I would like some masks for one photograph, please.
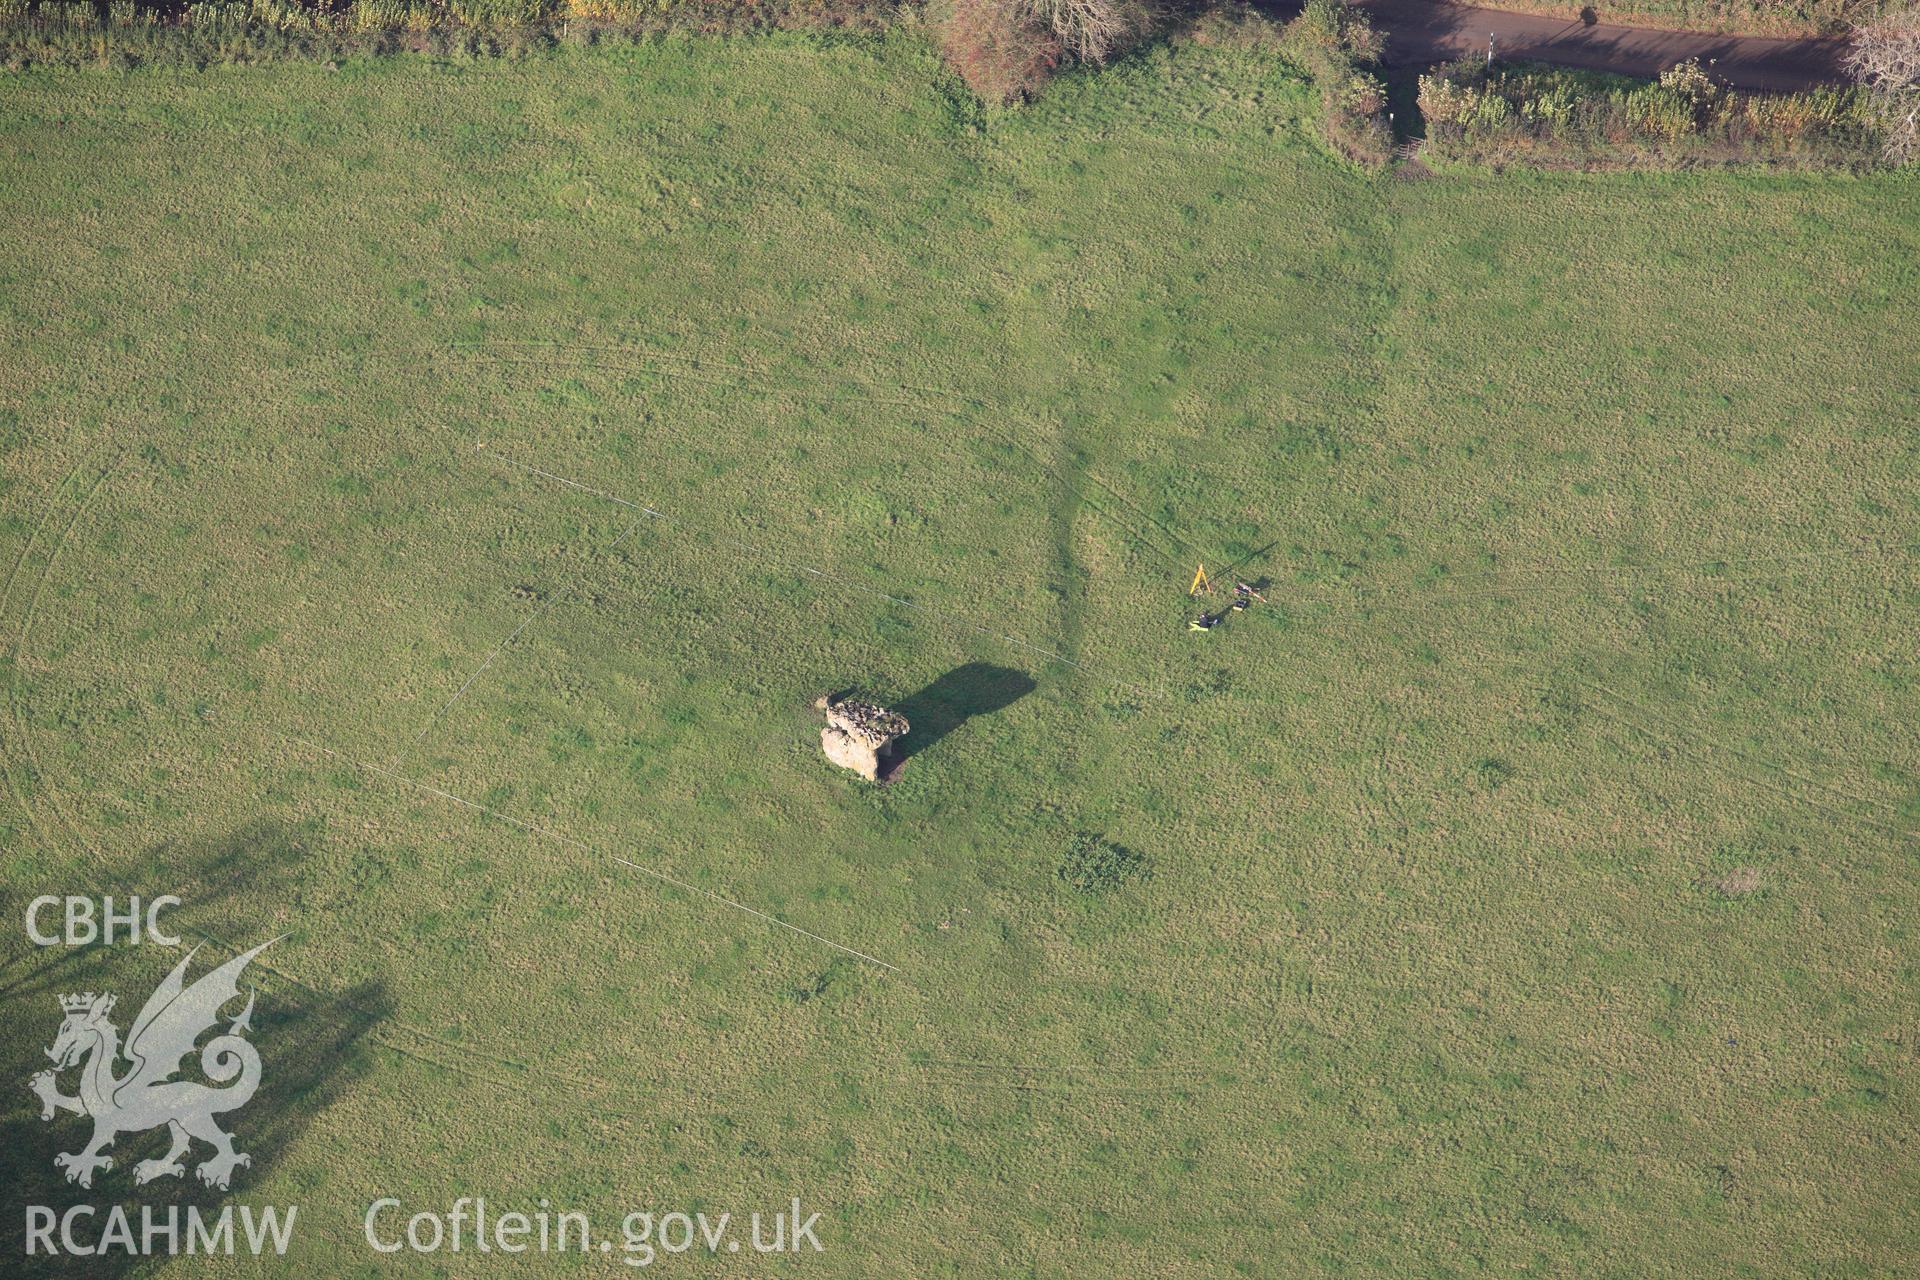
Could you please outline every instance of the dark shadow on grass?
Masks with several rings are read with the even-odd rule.
[[[44,1206],[58,1217],[77,1204],[93,1205],[96,1214],[76,1221],[77,1244],[98,1242],[111,1205],[123,1205],[138,1241],[143,1205],[164,1223],[170,1205],[177,1208],[183,1234],[190,1204],[211,1228],[225,1205],[233,1205],[235,1241],[245,1239],[238,1207],[299,1204],[298,1190],[263,1197],[258,1188],[294,1147],[305,1128],[371,1067],[365,1038],[388,1010],[382,985],[371,982],[334,996],[278,985],[260,992],[249,1037],[263,1059],[259,1090],[243,1107],[220,1117],[220,1123],[252,1163],[235,1171],[229,1192],[203,1186],[193,1171],[213,1150],[197,1141],[185,1157],[186,1174],[136,1185],[134,1170],[139,1160],[160,1157],[169,1147],[165,1127],[120,1135],[107,1151],[115,1165],[95,1175],[91,1189],[70,1184],[54,1163],[56,1154],[82,1150],[93,1131],[90,1119],[63,1111],[43,1122],[39,1100],[25,1086],[30,1075],[51,1066],[44,1053],[62,1022],[58,996],[70,988],[66,974],[55,972],[42,984],[29,981],[9,997],[15,1030],[0,1049],[0,1186],[0,1255],[10,1259],[6,1274],[39,1277],[114,1277],[152,1270],[152,1262],[117,1251],[105,1256],[26,1256],[27,1206]],[[134,950],[98,953],[105,971],[89,986],[122,994],[114,1016],[123,1032],[164,970],[153,964],[129,965]],[[197,1055],[189,1055],[178,1079],[201,1080]],[[59,1076],[63,1093],[74,1090],[79,1072],[70,1069]],[[237,1000],[225,1012],[219,1031],[243,1007]],[[211,968],[196,957],[189,980]]]
[[[249,1039],[262,1057],[260,1086],[249,1102],[219,1120],[252,1163],[235,1171],[230,1191],[207,1188],[193,1174],[213,1149],[197,1141],[184,1159],[187,1174],[136,1185],[135,1165],[168,1149],[165,1127],[121,1134],[107,1151],[114,1168],[96,1173],[91,1189],[70,1184],[53,1162],[57,1154],[82,1150],[92,1133],[92,1120],[63,1110],[47,1121],[27,1080],[52,1065],[45,1053],[62,1024],[62,993],[109,990],[119,997],[111,1018],[123,1036],[155,987],[191,947],[200,946],[185,977],[189,983],[282,929],[275,917],[297,897],[309,832],[265,821],[244,825],[221,837],[151,846],[115,883],[71,886],[72,893],[125,895],[133,883],[150,893],[177,892],[184,902],[160,922],[183,937],[181,949],[154,944],[48,948],[15,953],[7,962],[2,986],[10,1017],[0,1045],[0,1252],[7,1275],[116,1277],[153,1270],[153,1261],[117,1251],[99,1257],[26,1256],[26,1206],[44,1206],[58,1216],[77,1204],[96,1206],[96,1216],[75,1221],[77,1243],[98,1242],[110,1206],[124,1206],[137,1238],[145,1205],[164,1223],[169,1205],[177,1207],[184,1234],[186,1206],[193,1205],[211,1226],[225,1205],[234,1205],[236,1239],[243,1239],[238,1207],[299,1204],[297,1190],[261,1195],[260,1186],[296,1147],[302,1131],[371,1068],[369,1037],[391,1009],[382,983],[372,981],[335,994],[314,989],[271,967],[276,947],[259,957],[241,978],[241,996],[222,1010],[219,1023],[199,1038],[203,1045],[241,1013],[248,991],[258,988]],[[176,1079],[205,1082],[197,1054],[190,1054]],[[60,1092],[75,1093],[80,1069],[59,1072]],[[114,1066],[120,1076],[130,1067],[124,1059]],[[301,1222],[295,1240],[312,1228]]]
[[[1281,540],[1275,539],[1263,546],[1245,554],[1219,571],[1215,576],[1220,584],[1230,589],[1233,583],[1238,580],[1248,567],[1263,559],[1280,545]]]
[[[98,900],[110,894],[123,911],[132,895],[141,895],[147,904],[162,894],[178,897],[180,904],[161,911],[156,922],[162,931],[179,935],[188,947],[203,941],[227,947],[229,955],[246,948],[235,943],[250,932],[268,928],[276,911],[296,904],[302,891],[301,878],[311,858],[311,841],[319,829],[264,819],[246,823],[218,836],[155,842],[144,847],[114,870],[99,872],[87,881],[59,885],[59,892]],[[56,965],[71,965],[90,953],[90,946],[37,948],[18,929],[4,943],[6,954],[0,965],[0,996]],[[61,932],[60,909],[57,904],[42,916],[41,929]],[[271,952],[255,963],[257,968],[272,969]],[[115,945],[127,943],[123,927]]]
[[[893,708],[909,719],[910,731],[896,744],[889,762],[895,770],[914,756],[934,746],[975,717],[998,712],[1036,689],[1036,682],[1023,671],[977,661],[955,668]]]

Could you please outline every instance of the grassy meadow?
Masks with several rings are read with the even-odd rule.
[[[302,1206],[285,1275],[480,1274],[459,1259],[376,1257],[359,1235],[371,1199],[625,1210],[818,1208],[825,1253],[788,1260],[662,1258],[668,1272],[840,1276],[1898,1276],[1920,1257],[1915,952],[1920,920],[1920,436],[1920,184],[1911,176],[1365,174],[1318,143],[1316,95],[1261,52],[1181,43],[1057,85],[1030,110],[983,113],[905,32],[879,41],[679,40],[480,64],[412,58],[175,73],[33,72],[0,76],[0,648],[6,661],[0,878],[12,920],[36,893],[180,893],[174,922],[223,953],[271,938],[256,1025],[267,1081],[231,1127],[254,1159],[231,1198]],[[64,990],[113,989],[130,1015],[177,957],[158,947],[39,951],[11,928],[0,951],[9,1080],[43,1066]],[[812,698],[851,683],[908,710],[928,736],[893,787],[869,787],[821,759]],[[0,1103],[10,1190],[0,1237],[17,1258],[20,1203],[67,1203],[51,1158],[84,1138],[11,1085]],[[1192,635],[1185,589],[1199,560],[1219,578],[1266,579],[1269,604]],[[124,1198],[151,1137],[124,1140],[93,1198]],[[180,1259],[159,1275],[253,1274],[252,1263]]]

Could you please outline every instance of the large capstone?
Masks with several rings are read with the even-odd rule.
[[[822,748],[829,760],[873,782],[888,778],[896,763],[890,750],[894,743],[908,732],[910,725],[905,717],[870,702],[850,697],[823,696],[815,702],[816,708],[826,712],[827,724],[822,731]]]

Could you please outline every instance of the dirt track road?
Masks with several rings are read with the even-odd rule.
[[[1839,65],[1846,42],[1832,39],[1782,39],[1695,33],[1598,24],[1425,0],[1354,0],[1389,38],[1384,61],[1389,67],[1433,63],[1487,52],[1489,34],[1494,38],[1496,57],[1519,58],[1649,77],[1690,56],[1715,60],[1715,74],[1739,88],[1777,91],[1797,90],[1846,79]]]

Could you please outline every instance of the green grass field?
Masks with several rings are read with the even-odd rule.
[[[876,44],[689,40],[476,65],[416,60],[164,73],[0,76],[0,389],[5,898],[12,921],[36,893],[180,893],[174,923],[225,955],[272,937],[256,1024],[267,1084],[231,1127],[255,1157],[231,1199],[302,1206],[289,1275],[487,1274],[505,1263],[372,1254],[359,1227],[371,1199],[625,1210],[817,1208],[825,1253],[790,1259],[663,1257],[668,1273],[844,1276],[1900,1276],[1920,1262],[1915,947],[1920,921],[1920,436],[1920,184],[1914,177],[1451,175],[1415,182],[1343,168],[1315,141],[1317,97],[1258,52],[1181,45],[1057,87],[1026,112],[982,115],[907,35]],[[125,1018],[178,957],[159,947],[42,951],[5,930],[6,1081],[42,1067],[65,990],[115,989]],[[856,682],[940,732],[885,789],[823,761],[812,697]],[[51,1160],[86,1134],[11,1082],[0,1091],[14,1261],[23,1204],[72,1201]],[[1268,578],[1270,604],[1194,636],[1184,589],[1199,559],[1220,577]],[[138,1199],[128,1169],[156,1137],[123,1139],[94,1200]],[[253,1263],[180,1260],[161,1274],[254,1274]],[[1063,877],[1093,837],[1103,889]],[[620,1274],[617,1254],[548,1266]]]

